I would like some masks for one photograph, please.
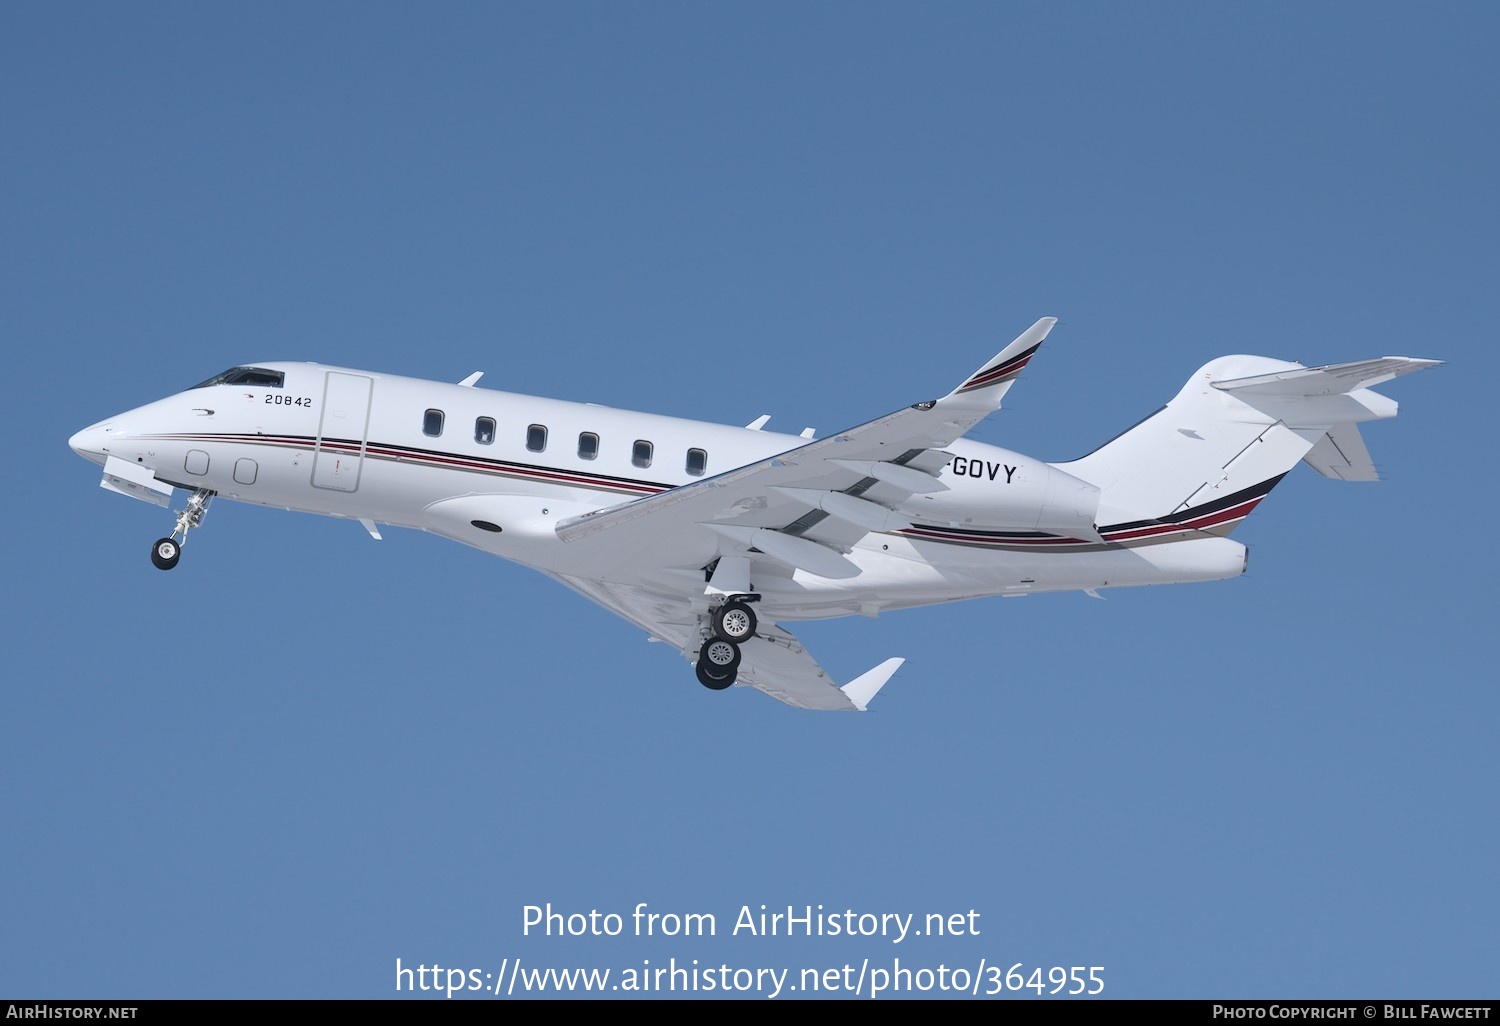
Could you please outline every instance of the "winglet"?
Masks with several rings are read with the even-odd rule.
[[[866,711],[869,703],[894,674],[904,664],[904,658],[893,656],[840,688],[858,711]]]
[[[947,403],[958,399],[964,406],[981,405],[997,410],[1003,396],[1034,354],[1057,321],[1056,317],[1044,317],[1037,321],[988,362],[945,397]]]

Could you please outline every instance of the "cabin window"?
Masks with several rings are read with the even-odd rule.
[[[652,462],[654,445],[650,441],[642,440],[636,440],[633,445],[632,460],[633,465],[640,468],[649,468]]]
[[[526,448],[533,452],[541,452],[545,450],[547,445],[548,430],[545,426],[538,424],[532,424],[528,427],[526,439]]]
[[[493,443],[495,437],[496,423],[493,418],[485,417],[476,418],[474,440],[480,444],[488,445]]]
[[[424,414],[423,425],[424,434],[436,438],[442,434],[444,422],[444,412],[436,409],[427,409]]]
[[[584,432],[579,434],[578,447],[578,456],[585,460],[593,460],[597,458],[599,447],[599,437],[596,433]]]
[[[700,476],[705,473],[707,461],[707,454],[705,450],[700,448],[691,448],[687,452],[685,469],[687,473],[694,476]]]

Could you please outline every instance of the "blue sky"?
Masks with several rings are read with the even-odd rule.
[[[1495,506],[1490,450],[1497,264],[1495,6],[1482,4],[137,4],[8,3],[0,11],[0,327],[11,367],[5,721],[0,757],[0,994],[12,997],[395,997],[396,963],[496,972],[506,965],[636,969],[670,963],[759,968],[1101,966],[1109,997],[1494,997],[1497,987],[1495,547],[1468,531]],[[1401,354],[1449,363],[1385,387],[1403,414],[1365,432],[1384,482],[1342,486],[1299,468],[1236,533],[1252,550],[1248,575],[1223,584],[988,601],[798,627],[799,637],[843,680],[894,654],[909,660],[867,716],[803,715],[746,688],[715,695],[640,632],[536,574],[429,536],[392,530],[379,545],[350,523],[219,503],[170,576],[146,560],[169,516],[103,491],[65,442],[76,429],[248,361],[306,359],[453,381],[482,368],[488,386],[733,423],[834,430],[944,392],[1042,314],[1062,320],[979,438],[1054,461],[1080,455],[1158,406],[1209,358],[1242,351],[1315,364]],[[740,908],[978,915],[978,936],[891,939],[730,935]],[[544,937],[522,932],[525,905],[627,915],[642,901],[653,911],[715,915],[714,938]]]

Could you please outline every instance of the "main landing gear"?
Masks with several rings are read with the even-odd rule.
[[[733,598],[714,610],[709,617],[695,672],[700,683],[713,690],[724,690],[734,683],[741,660],[740,645],[755,636],[758,620],[749,603],[759,599],[758,595],[746,595]]]
[[[162,570],[169,570],[175,567],[180,559],[182,546],[185,542],[189,530],[200,526],[211,500],[216,493],[212,490],[200,488],[193,491],[186,507],[178,516],[176,525],[171,535],[157,540],[152,546],[151,559],[153,565]]]

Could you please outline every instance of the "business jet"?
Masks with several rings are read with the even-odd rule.
[[[1299,460],[1328,477],[1361,482],[1378,477],[1357,425],[1396,416],[1397,404],[1370,387],[1441,362],[1400,356],[1315,367],[1257,356],[1226,356],[1207,363],[1159,411],[1082,459],[1054,464],[962,437],[1000,404],[1056,322],[1041,319],[949,392],[823,438],[766,432],[764,416],[742,428],[477,388],[482,371],[451,384],[313,363],[269,362],[234,367],[181,392],[99,422],[72,436],[70,448],[103,467],[102,488],[170,508],[175,488],[188,493],[170,534],[151,546],[154,566],[171,570],[215,497],[356,520],[378,541],[382,524],[425,530],[537,569],[621,616],[682,653],[707,688],[747,685],[797,708],[863,711],[904,661],[892,657],[840,687],[782,625],[796,621],[882,613],[954,600],[1219,580],[1243,573],[1247,550],[1228,536]]]

